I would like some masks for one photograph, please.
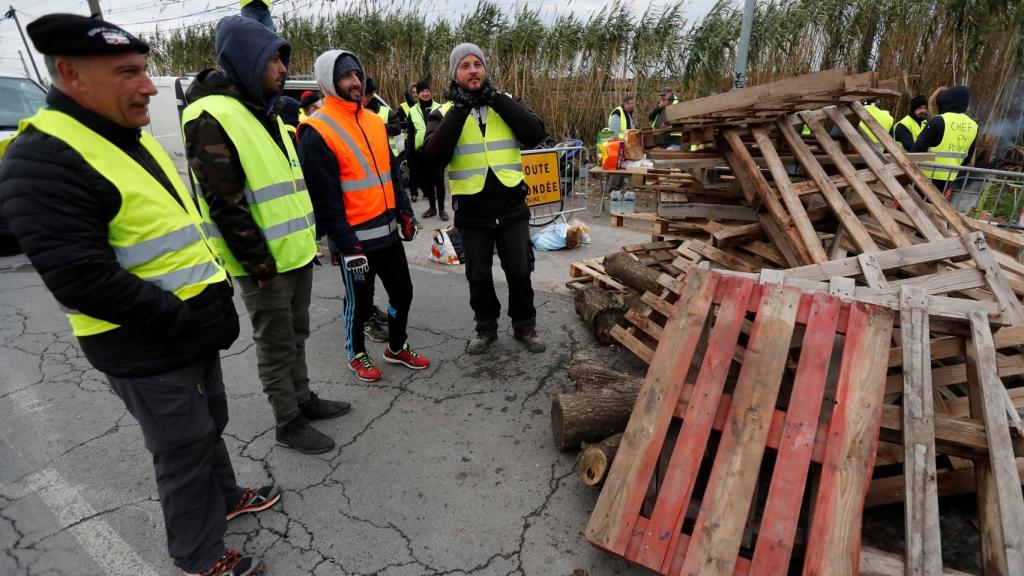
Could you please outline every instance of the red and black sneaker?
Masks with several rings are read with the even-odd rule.
[[[382,374],[379,369],[375,366],[372,360],[365,352],[361,352],[354,357],[349,363],[350,368],[360,380],[368,382],[375,382],[382,379]]]
[[[406,342],[398,352],[392,352],[389,345],[386,345],[383,354],[383,358],[386,362],[404,365],[411,369],[418,370],[430,367],[430,361],[416,352],[412,351],[407,342]]]
[[[243,557],[237,552],[233,550],[228,550],[212,567],[194,574],[186,573],[186,576],[254,576],[263,573],[265,568],[263,562],[251,557]]]
[[[281,498],[282,492],[279,486],[273,485],[268,485],[257,489],[247,488],[245,489],[238,505],[226,515],[226,520],[229,521],[238,516],[247,513],[258,512],[269,508],[278,502]]]

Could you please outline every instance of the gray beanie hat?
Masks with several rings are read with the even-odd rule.
[[[451,78],[454,80],[456,75],[456,71],[460,62],[466,57],[472,55],[477,56],[486,68],[486,61],[482,52],[478,46],[472,43],[462,43],[453,48],[449,58]]]

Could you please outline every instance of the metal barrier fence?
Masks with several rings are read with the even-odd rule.
[[[1016,228],[1021,226],[1024,209],[1024,173],[971,167],[957,167],[957,178],[946,183],[944,190],[949,196],[951,204],[960,212],[973,218],[999,225]],[[949,169],[949,165],[942,165],[927,163],[918,163],[921,168],[930,168]]]
[[[590,162],[590,151],[584,146],[558,146],[550,148],[527,150],[522,151],[525,166],[532,155],[555,154],[557,158],[555,162],[559,192],[558,200],[530,207],[530,226],[544,226],[560,219],[567,221],[566,215],[587,209],[590,189],[588,166]],[[531,187],[531,193],[536,192],[531,184],[531,174],[526,174],[527,185]]]

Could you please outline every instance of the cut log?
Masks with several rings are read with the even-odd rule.
[[[632,255],[624,252],[618,252],[605,257],[603,263],[606,273],[614,277],[627,286],[641,293],[647,292],[660,293],[660,287],[658,280],[660,273],[642,263]]]
[[[594,444],[586,444],[577,459],[579,474],[582,482],[588,486],[594,486],[601,482],[604,478],[621,441],[622,437],[621,433]]]
[[[636,393],[624,393],[607,390],[569,394],[557,394],[552,401],[551,417],[553,438],[557,449],[576,449],[585,441],[597,441],[621,432],[626,428],[637,397]]]
[[[588,327],[601,345],[611,345],[614,341],[610,333],[611,329],[624,321],[624,311],[622,305],[606,290],[593,284],[575,293],[575,308],[577,313]]]
[[[641,378],[613,370],[609,368],[599,361],[591,357],[583,355],[577,355],[570,363],[568,370],[568,377],[575,387],[576,392],[590,392],[608,389],[618,392],[638,394],[643,381]]]

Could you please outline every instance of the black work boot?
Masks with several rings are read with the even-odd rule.
[[[308,420],[318,420],[334,418],[345,414],[349,412],[351,408],[350,403],[343,401],[336,401],[323,399],[319,397],[311,390],[309,400],[298,404],[301,414]]]
[[[492,332],[478,332],[475,338],[473,338],[467,347],[467,351],[469,354],[478,355],[483,353],[497,338],[497,334]]]
[[[529,352],[534,353],[540,353],[546,351],[546,346],[539,340],[535,331],[531,330],[515,334],[514,338],[522,343]]]
[[[335,445],[334,440],[320,432],[311,426],[306,418],[300,413],[284,424],[278,426],[275,433],[277,444],[286,447],[291,448],[305,454],[319,454],[327,452],[333,449]]]
[[[437,216],[437,212],[436,207],[431,206],[420,216],[425,219]]]

